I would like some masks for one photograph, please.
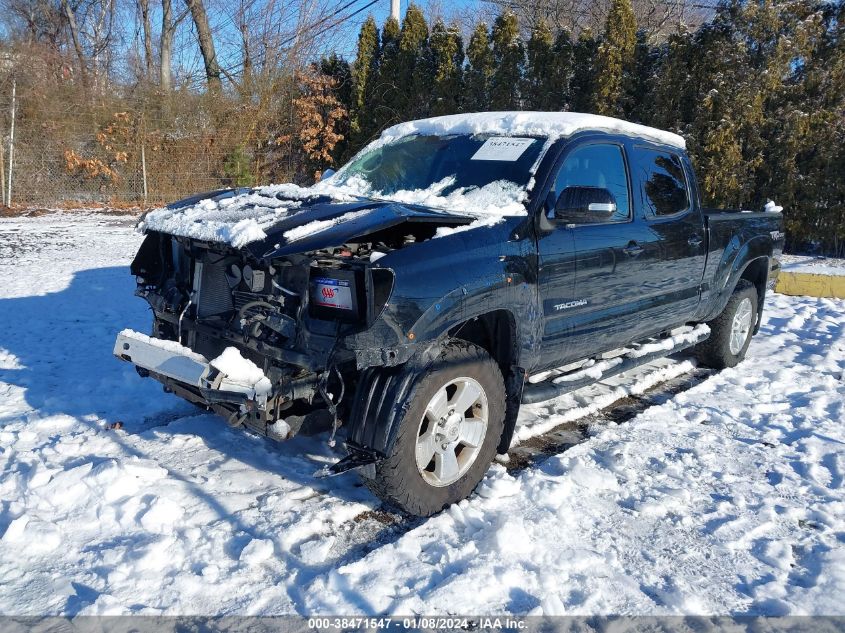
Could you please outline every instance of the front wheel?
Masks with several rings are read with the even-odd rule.
[[[755,286],[746,280],[740,280],[721,314],[707,324],[711,327],[711,336],[696,348],[697,356],[703,364],[718,369],[735,366],[744,359],[751,340],[758,313],[758,296]]]
[[[376,477],[366,483],[381,498],[414,515],[428,516],[468,496],[486,473],[493,458],[503,429],[505,413],[505,388],[499,367],[483,349],[468,342],[454,341],[445,347],[437,361],[417,382],[409,394],[399,426],[399,430],[390,455],[376,467]]]

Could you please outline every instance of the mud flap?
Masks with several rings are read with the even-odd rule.
[[[505,380],[506,396],[506,408],[503,432],[497,450],[497,454],[506,454],[509,449],[515,430],[516,423],[520,408],[525,378],[525,368],[513,366],[510,370]]]
[[[350,470],[359,469],[361,474],[371,479],[375,477],[375,465],[383,458],[373,451],[360,448],[347,444],[346,448],[350,453],[338,462],[326,466],[314,473],[315,478],[322,478],[336,476],[344,473]]]

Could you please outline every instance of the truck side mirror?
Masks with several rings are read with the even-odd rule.
[[[557,221],[575,224],[582,224],[599,223],[609,221],[617,210],[615,198],[609,190],[603,188],[586,186],[570,186],[563,190],[557,200],[554,211],[554,216]]]

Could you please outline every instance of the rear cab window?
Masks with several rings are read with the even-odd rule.
[[[691,209],[689,185],[681,157],[673,152],[639,146],[635,148],[633,164],[633,170],[641,203],[646,215],[655,218],[662,218],[681,215]]]

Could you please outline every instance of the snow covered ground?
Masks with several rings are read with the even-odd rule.
[[[807,256],[785,255],[781,258],[782,270],[790,272],[827,275],[845,276],[845,259],[830,258],[819,256]]]
[[[184,403],[110,356],[115,334],[126,327],[146,332],[149,318],[126,267],[140,241],[127,217],[68,214],[0,221],[0,613],[21,615],[102,613],[141,614],[421,613],[668,614],[845,614],[845,301],[771,296],[764,327],[741,366],[710,376],[683,360],[668,361],[549,403],[525,408],[509,468],[497,463],[472,498],[427,521],[385,512],[352,474],[316,481],[310,475],[335,455],[320,436],[277,444],[227,428],[223,420]],[[538,436],[561,423],[547,455],[521,459]],[[651,396],[636,395],[664,381]]]

